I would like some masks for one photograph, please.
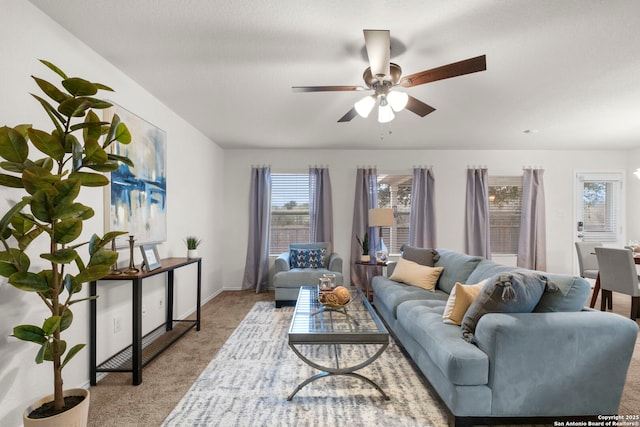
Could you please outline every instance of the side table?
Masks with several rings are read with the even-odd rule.
[[[95,298],[90,301],[90,384],[95,387],[97,372],[132,372],[132,385],[139,385],[142,381],[142,369],[170,345],[193,328],[200,331],[201,315],[201,283],[202,279],[201,266],[202,258],[166,258],[161,260],[161,267],[151,271],[143,271],[106,276],[100,280],[131,281],[132,285],[132,344],[109,358],[101,364],[97,365],[97,306]],[[142,337],[142,283],[144,279],[163,273],[167,274],[166,288],[167,292],[166,315],[165,323]],[[174,282],[174,270],[192,264],[197,264],[196,301],[196,320],[187,319],[181,320],[173,318]],[[91,281],[90,286],[90,297],[96,297],[98,281]]]
[[[355,264],[361,266],[367,270],[373,267],[376,268],[373,273],[370,277],[366,282],[366,287],[363,291],[365,296],[371,302],[373,299],[373,290],[371,284],[371,278],[377,276],[378,268],[381,269],[383,275],[387,266],[387,262],[378,262],[372,261],[368,262],[360,261],[356,261]]]

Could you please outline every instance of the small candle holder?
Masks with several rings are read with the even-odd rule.
[[[135,267],[134,260],[134,244],[135,240],[133,235],[129,235],[129,247],[130,257],[129,266],[125,269],[125,273],[136,273],[140,271],[139,269]]]
[[[122,274],[122,272],[121,270],[117,268],[117,259],[116,262],[111,266],[110,270],[110,274],[115,275]],[[114,238],[111,243],[111,250],[115,252],[116,252],[116,245],[115,238]]]

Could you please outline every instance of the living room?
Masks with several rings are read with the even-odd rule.
[[[190,122],[188,115],[178,113],[145,88],[145,83],[127,74],[30,2],[5,1],[0,19],[2,74],[0,85],[0,126],[31,122],[46,129],[50,124],[31,95],[38,89],[29,75],[52,79],[52,75],[37,59],[49,59],[68,73],[100,81],[116,90],[109,98],[164,130],[167,135],[167,240],[157,246],[161,257],[185,257],[184,236],[197,235],[203,240],[198,252],[203,259],[202,303],[206,303],[224,291],[241,290],[248,242],[250,167],[268,164],[277,173],[307,173],[309,165],[324,165],[330,170],[333,192],[335,249],[348,260],[352,241],[355,178],[357,167],[375,166],[379,172],[409,174],[415,165],[431,166],[435,174],[435,194],[437,246],[463,252],[464,248],[465,172],[469,166],[486,166],[491,175],[520,176],[524,167],[537,166],[545,170],[547,254],[547,271],[557,273],[578,274],[575,250],[576,226],[574,208],[577,172],[615,172],[623,174],[623,241],[639,238],[640,182],[632,173],[640,167],[640,136],[635,113],[630,116],[635,122],[626,125],[635,142],[620,149],[615,141],[604,140],[581,149],[579,140],[572,148],[557,147],[544,131],[523,133],[537,123],[514,122],[509,130],[514,135],[512,148],[484,149],[469,141],[466,147],[449,148],[432,139],[428,118],[409,117],[423,126],[413,139],[413,148],[393,146],[404,133],[400,116],[392,126],[392,135],[370,118],[371,127],[364,129],[371,143],[365,149],[349,142],[358,130],[347,130],[342,140],[330,141],[328,146],[306,148],[305,140],[294,146],[253,147],[247,146],[223,147]],[[35,347],[10,337],[14,325],[42,316],[42,310],[30,304],[30,297],[10,287],[4,277],[0,283],[0,425],[20,425],[23,410],[34,398],[50,393],[50,368],[34,364]],[[111,332],[111,317],[120,312],[129,314],[129,286],[112,284],[101,287],[99,323],[109,326],[99,353],[105,355],[121,348],[128,336]],[[299,101],[307,108],[321,109],[311,126],[352,126],[334,123],[349,105],[336,105],[333,98],[323,96]],[[65,386],[78,387],[89,385],[89,353],[85,348],[65,370]],[[179,288],[176,292],[176,314],[184,317],[195,310],[193,291]],[[290,85],[321,82],[310,81],[302,68],[298,74],[287,72],[291,80],[286,87],[278,87],[291,103],[314,94],[290,94]],[[88,342],[89,322],[78,321],[67,335],[70,342]],[[160,278],[150,279],[142,297],[151,300],[162,299],[164,283]],[[93,206],[103,206],[103,189],[92,189],[82,195],[84,202]],[[105,212],[96,208],[96,216],[90,220],[85,233],[102,232]],[[147,331],[163,313],[163,308],[155,304],[149,307],[144,327]],[[192,267],[176,276],[179,283],[193,282],[196,272]],[[625,73],[638,76],[638,58],[625,65]],[[77,319],[88,318],[88,305],[78,304],[75,310]],[[16,196],[4,190],[0,201],[3,211]],[[492,88],[497,94],[490,102],[522,95],[500,93],[500,88]],[[337,83],[351,83],[349,72],[336,74]],[[353,39],[362,39],[361,25],[355,24]],[[128,263],[128,251],[120,251],[120,266]],[[462,105],[436,105],[445,112]],[[623,30],[637,35],[639,24]],[[608,104],[588,106],[593,109],[614,107]],[[488,54],[488,71],[495,66]],[[345,264],[344,273],[348,284],[349,268]],[[125,317],[122,330],[131,329]],[[481,114],[464,108],[466,115]],[[612,2],[624,10],[625,2]],[[627,92],[637,93],[636,83]],[[472,128],[480,135],[486,128]],[[254,126],[237,118],[244,127]],[[447,82],[455,87],[456,78]],[[570,15],[557,18],[571,20]],[[589,129],[595,124],[583,123]],[[136,263],[141,261],[136,251]]]

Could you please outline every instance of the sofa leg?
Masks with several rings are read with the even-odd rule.
[[[276,299],[275,304],[276,309],[278,309],[282,307],[282,302],[277,300]]]
[[[475,425],[473,421],[473,418],[469,417],[457,417],[453,415],[450,414],[448,418],[448,423],[449,427],[471,427]]]

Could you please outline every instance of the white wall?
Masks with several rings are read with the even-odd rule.
[[[490,174],[503,175],[521,175],[523,166],[542,166],[545,170],[545,183],[547,214],[547,268],[549,272],[568,273],[578,272],[575,264],[573,210],[575,171],[624,171],[627,166],[628,151],[523,151],[386,150],[225,150],[225,182],[232,183],[236,191],[225,193],[225,228],[227,247],[224,260],[224,283],[226,288],[238,288],[242,281],[247,242],[249,177],[251,165],[270,165],[273,172],[305,172],[309,165],[327,165],[330,170],[333,194],[335,250],[346,260],[343,273],[348,275],[355,181],[357,166],[376,166],[379,172],[399,172],[410,173],[414,165],[432,165],[435,175],[437,242],[439,247],[462,251],[464,247],[464,218],[466,175],[465,171],[468,165],[487,165]],[[391,139],[387,145],[394,145]]]
[[[104,96],[161,128],[167,133],[167,185],[168,229],[167,241],[159,246],[160,256],[186,256],[184,236],[196,234],[204,240],[198,251],[203,258],[203,299],[210,298],[222,290],[222,264],[213,262],[221,259],[225,248],[219,243],[223,224],[223,212],[219,202],[223,193],[223,150],[110,64],[28,2],[18,1],[4,1],[0,18],[0,66],[2,70],[0,82],[0,126],[27,123],[46,129],[52,127],[46,115],[29,93],[40,92],[29,75],[35,75],[59,84],[58,76],[39,63],[37,59],[48,59],[69,74],[106,84],[117,91]],[[35,295],[18,291],[8,284],[5,278],[0,278],[0,426],[21,426],[22,411],[36,398],[52,392],[51,363],[35,365],[36,346],[10,337],[14,326],[24,323],[40,323],[46,315]],[[101,282],[99,286],[98,359],[120,349],[130,338],[131,282]],[[143,297],[148,313],[143,320],[144,331],[151,329],[163,320],[164,275],[145,281]],[[176,298],[175,317],[182,317],[195,309],[195,267],[190,266],[176,272]],[[85,348],[64,370],[65,388],[87,386],[89,375],[89,351]],[[103,189],[89,189],[82,192],[81,201],[95,208],[96,216],[85,225],[85,235],[103,232]],[[75,322],[65,337],[70,344],[88,342],[88,304],[76,304],[74,308]],[[6,212],[9,200],[16,199],[16,192],[1,187],[0,212]],[[113,333],[113,316],[122,316],[122,330],[118,335]],[[128,251],[121,253],[121,264],[128,264]],[[136,248],[134,261],[141,262],[140,251]],[[88,294],[88,285],[83,292]]]
[[[640,168],[640,149],[636,149],[628,153],[627,160],[627,166],[628,174],[626,174],[625,178],[628,182],[627,189],[627,224],[628,224],[626,240],[634,239],[636,240],[640,240],[640,180],[633,173]]]

